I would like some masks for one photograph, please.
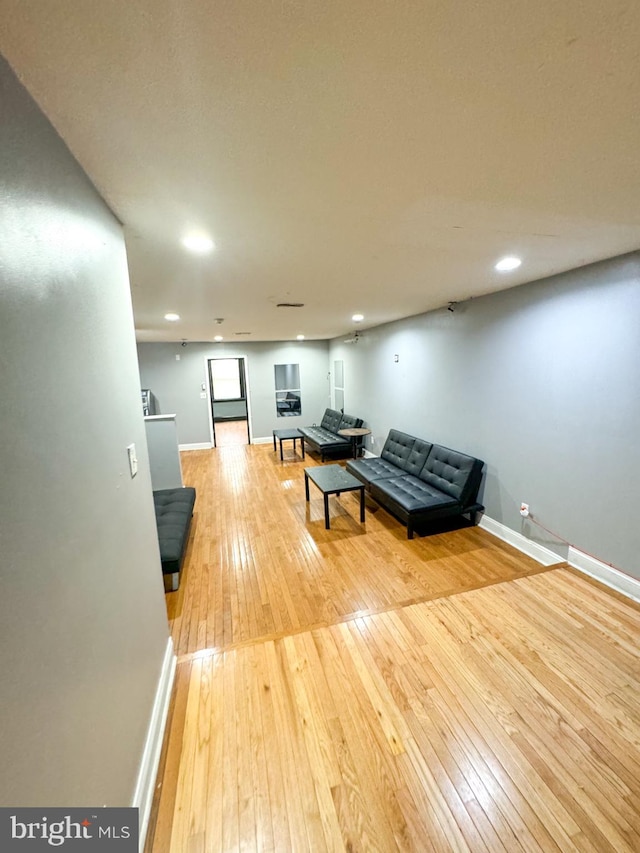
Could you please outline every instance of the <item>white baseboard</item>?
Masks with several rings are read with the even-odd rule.
[[[252,444],[266,444],[273,443],[273,436],[268,436],[266,437],[258,437],[252,438]]]
[[[549,549],[498,522],[485,514],[481,518],[479,526],[496,537],[504,541],[546,566],[555,565],[566,561],[563,558]]]
[[[212,442],[202,442],[200,443],[195,443],[179,444],[179,451],[204,450],[212,449]]]
[[[145,843],[164,735],[177,661],[174,652],[172,637],[168,637],[167,644],[161,671],[140,765],[132,802],[132,806],[139,809],[139,850],[143,851]]]
[[[618,570],[575,548],[570,545],[567,562],[573,567],[597,580],[620,593],[640,603],[640,581]]]

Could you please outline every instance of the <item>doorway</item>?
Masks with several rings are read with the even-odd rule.
[[[244,357],[222,358],[208,359],[208,369],[211,411],[212,443],[214,447],[226,447],[236,445],[251,444],[249,424],[247,383]]]

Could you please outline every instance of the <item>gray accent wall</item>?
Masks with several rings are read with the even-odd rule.
[[[4,806],[127,806],[131,803],[168,638],[168,632],[143,422],[125,249],[120,226],[44,116],[0,56],[0,419],[2,487],[0,491],[0,629],[3,655],[0,720],[0,804]],[[133,442],[138,450],[139,473],[131,480],[126,447]]]
[[[346,408],[364,418],[374,434],[367,447],[377,455],[391,426],[482,458],[487,463],[483,497],[488,516],[565,556],[562,540],[640,579],[640,526],[635,517],[640,499],[640,254],[636,253],[457,305],[453,313],[444,309],[364,331],[358,344],[347,345],[340,338],[331,342],[331,360],[344,359]],[[518,515],[522,501],[528,503],[535,518],[560,539]]]
[[[270,438],[274,428],[286,429],[319,422],[325,409],[330,405],[329,362],[329,341],[275,342],[256,343],[243,341],[239,343],[189,343],[185,348],[179,343],[138,343],[138,355],[143,386],[151,389],[157,398],[162,412],[175,413],[180,445],[208,443],[211,439],[209,420],[210,404],[208,398],[201,399],[202,385],[207,383],[207,358],[245,357],[249,392],[249,409],[252,440]],[[274,365],[295,363],[300,365],[302,416],[279,418],[276,414]]]

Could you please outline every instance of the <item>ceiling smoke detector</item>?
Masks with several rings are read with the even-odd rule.
[[[224,323],[224,318],[219,318],[219,317],[213,319],[213,323],[217,325],[222,325],[220,324]]]

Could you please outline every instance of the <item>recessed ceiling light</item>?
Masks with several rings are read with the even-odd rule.
[[[352,316],[352,321],[355,322],[360,322],[364,319],[364,315],[357,313]]]
[[[199,254],[205,254],[211,252],[215,247],[211,238],[203,234],[193,233],[184,237],[182,241],[183,246],[192,252]]]
[[[509,256],[503,258],[495,264],[495,270],[502,272],[511,271],[519,267],[522,263],[521,259],[514,256]]]
[[[171,312],[164,315],[164,319],[168,321],[177,321],[180,319],[180,315],[176,313]]]
[[[219,335],[217,335],[214,337],[214,341],[218,341],[218,342],[223,340],[223,336]]]
[[[299,334],[298,336],[297,334],[297,340],[300,341],[305,339],[305,336],[303,334]]]

